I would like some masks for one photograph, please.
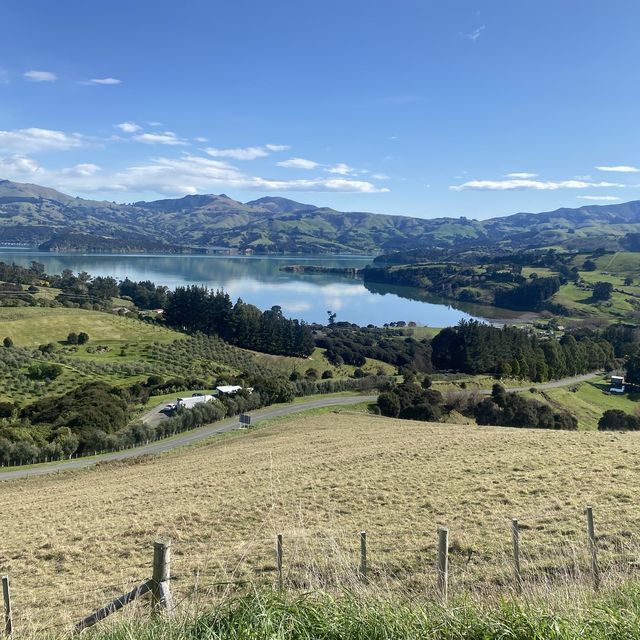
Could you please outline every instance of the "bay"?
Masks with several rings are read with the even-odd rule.
[[[372,257],[336,256],[245,256],[51,253],[30,249],[2,247],[0,251],[0,261],[27,266],[34,260],[44,264],[46,273],[59,273],[68,268],[76,273],[85,271],[94,276],[111,276],[119,280],[126,278],[136,281],[147,280],[173,288],[190,284],[205,285],[214,289],[224,289],[234,301],[239,297],[263,310],[278,304],[286,316],[308,321],[326,323],[328,310],[336,312],[338,321],[378,325],[398,321],[414,321],[420,325],[438,327],[455,325],[461,319],[477,318],[500,324],[517,316],[506,311],[434,298],[416,289],[381,285],[366,285],[359,279],[337,274],[304,274],[284,272],[279,269],[287,265],[319,265],[327,267],[363,267],[372,262]]]

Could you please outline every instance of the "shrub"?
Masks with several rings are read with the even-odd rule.
[[[3,346],[7,348],[10,348],[14,346],[14,344],[12,338],[7,336],[3,340]]]

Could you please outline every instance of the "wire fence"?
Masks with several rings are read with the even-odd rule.
[[[638,533],[617,519],[618,512],[613,505],[594,510],[595,535],[591,538],[586,513],[576,511],[573,517],[560,523],[553,508],[518,515],[515,526],[511,514],[499,513],[478,520],[478,527],[456,526],[455,518],[449,523],[434,522],[431,530],[370,528],[366,532],[329,528],[321,530],[290,529],[282,531],[279,554],[276,535],[261,526],[252,537],[228,538],[211,535],[189,540],[174,540],[171,549],[171,589],[174,608],[178,613],[200,611],[233,595],[255,588],[283,588],[288,591],[373,590],[398,594],[439,598],[446,597],[468,592],[499,597],[542,590],[607,588],[640,575],[640,541]],[[131,562],[86,551],[82,568],[32,580],[29,575],[11,574],[11,596],[14,636],[66,633],[83,617],[152,577],[151,543],[148,552]],[[448,524],[446,558],[442,558],[442,542],[437,528]],[[129,609],[139,612],[149,606],[140,598]],[[517,525],[517,544],[513,540]]]

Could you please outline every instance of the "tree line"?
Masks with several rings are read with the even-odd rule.
[[[164,315],[165,322],[168,326],[191,333],[199,332],[208,335],[218,335],[226,341],[236,346],[272,354],[304,357],[312,354],[315,346],[311,328],[305,323],[296,319],[285,318],[280,307],[276,306],[263,312],[253,305],[248,304],[239,299],[233,304],[228,293],[218,290],[214,291],[202,286],[177,287],[169,296]]]

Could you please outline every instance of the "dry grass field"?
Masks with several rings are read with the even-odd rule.
[[[451,550],[451,591],[470,589],[495,593],[511,589],[510,517],[520,517],[523,573],[526,582],[562,582],[588,570],[588,551],[583,508],[592,503],[605,580],[634,569],[640,558],[640,505],[638,501],[640,434],[547,431],[416,423],[345,411],[312,414],[276,420],[258,429],[217,437],[203,445],[155,458],[105,464],[85,471],[1,483],[0,570],[12,576],[16,626],[55,624],[75,619],[150,576],[153,540],[164,535],[173,539],[173,588],[179,603],[197,586],[202,599],[234,587],[220,583],[248,580],[271,584],[275,581],[273,550],[275,533],[284,534],[284,564],[288,585],[305,589],[347,584],[354,579],[358,555],[358,531],[367,529],[371,586],[418,593],[433,585],[437,526],[449,526]]]

